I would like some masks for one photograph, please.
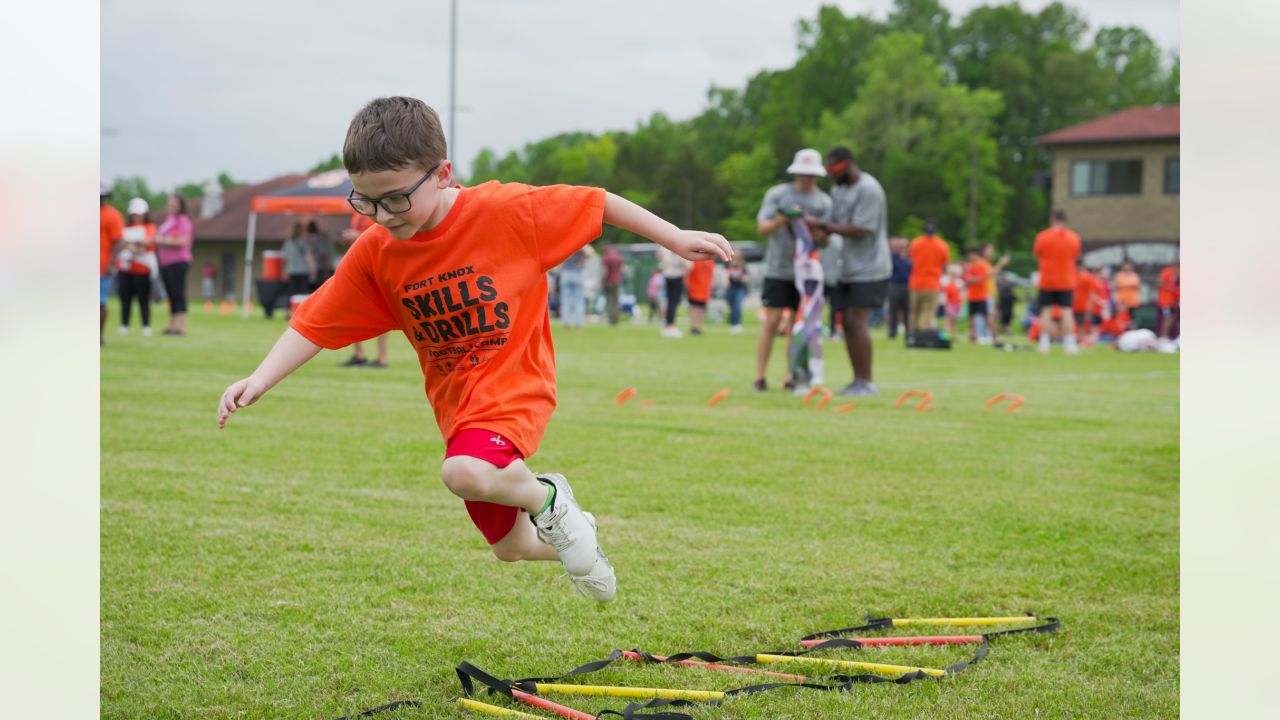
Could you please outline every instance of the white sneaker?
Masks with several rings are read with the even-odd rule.
[[[677,327],[671,326],[669,327],[664,327],[661,333],[663,337],[672,338],[679,338],[683,337],[683,332]]]
[[[127,336],[129,333],[129,328],[126,326],[121,326],[118,330],[118,334],[122,336]]]
[[[152,329],[148,326],[144,326],[141,331],[141,333],[144,337],[148,337],[152,336]]]
[[[736,335],[741,334],[744,330],[743,326],[739,324],[740,325],[735,325],[731,326],[730,331],[730,335]]]
[[[533,519],[539,539],[554,547],[566,571],[573,577],[581,577],[591,573],[597,561],[598,547],[595,526],[578,504],[563,474],[539,474],[537,479],[549,482],[557,489],[555,499],[551,507]]]
[[[597,545],[595,561],[589,573],[579,576],[569,575],[570,580],[579,593],[592,598],[600,603],[610,602],[616,594],[616,577],[613,569],[606,556]]]

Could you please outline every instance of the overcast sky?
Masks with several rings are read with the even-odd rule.
[[[241,180],[261,181],[286,172],[302,171],[339,150],[350,118],[365,101],[381,95],[412,95],[427,101],[449,122],[449,0],[381,0],[375,3],[325,0],[224,0],[200,3],[163,0],[103,0],[101,20],[102,178],[141,174],[156,188],[212,178],[222,170]],[[796,20],[815,16],[820,0],[652,0],[646,2],[598,0],[459,0],[457,146],[450,155],[465,173],[482,146],[505,152],[559,132],[626,130],[657,110],[681,120],[701,111],[710,85],[741,87],[756,71],[790,66],[796,60]],[[1140,25],[1168,52],[1179,47],[1178,0],[1068,0],[1092,25]],[[848,14],[887,15],[892,0],[835,1]],[[989,0],[943,0],[956,19]],[[1021,0],[1024,8],[1041,9],[1047,0]]]

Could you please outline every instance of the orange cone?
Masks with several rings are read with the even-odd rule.
[[[708,407],[714,407],[731,393],[727,387],[726,388],[721,390],[711,397],[708,403]]]

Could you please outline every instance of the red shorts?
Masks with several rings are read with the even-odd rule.
[[[499,468],[504,468],[523,456],[512,441],[497,433],[482,429],[472,428],[460,431],[447,442],[445,457],[466,456],[489,462]],[[502,505],[481,501],[465,500],[465,504],[472,521],[491,545],[497,543],[510,532],[523,508]]]

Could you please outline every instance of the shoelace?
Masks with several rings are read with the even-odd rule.
[[[547,527],[539,526],[540,535],[559,552],[562,552],[573,544],[574,540],[568,531],[560,523],[567,511],[567,507],[562,509],[558,515],[556,509],[548,510]]]
[[[584,586],[593,588],[600,591],[606,591],[610,588],[605,580],[598,576],[589,575],[577,577],[565,572],[563,576],[567,578],[576,591],[583,597],[590,597]]]

